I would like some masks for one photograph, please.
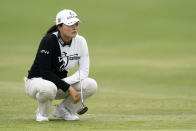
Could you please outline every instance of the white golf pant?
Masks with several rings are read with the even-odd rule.
[[[25,77],[24,80],[26,89],[26,93],[32,98],[37,100],[38,102],[38,109],[42,116],[44,116],[48,117],[50,113],[50,109],[52,101],[55,99],[64,99],[62,103],[60,104],[62,104],[67,108],[74,114],[80,109],[81,104],[81,100],[76,104],[73,103],[73,99],[69,93],[68,92],[64,92],[60,89],[58,89],[58,91],[56,86],[53,82],[39,78],[35,78],[29,79]],[[97,88],[97,84],[95,80],[90,78],[85,78],[87,79],[82,80],[82,88],[83,96],[85,100],[89,97],[93,95],[96,91],[98,87]],[[72,85],[71,86],[80,94],[81,89],[80,84],[79,82]]]

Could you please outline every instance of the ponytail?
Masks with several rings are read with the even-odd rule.
[[[51,34],[52,33],[58,31],[58,26],[62,26],[64,24],[60,24],[58,25],[54,25],[48,29],[48,30],[45,35]]]

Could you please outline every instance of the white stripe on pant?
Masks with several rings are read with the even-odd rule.
[[[68,92],[63,92],[60,88],[58,91],[56,86],[53,82],[39,78],[35,78],[29,79],[25,77],[24,80],[26,89],[26,93],[32,98],[36,99],[38,102],[38,109],[42,116],[48,117],[50,113],[50,109],[52,101],[55,99],[64,99],[61,104],[62,104],[72,112],[72,114],[74,114],[80,109],[81,101],[81,100],[76,104],[73,103],[73,100],[71,96]],[[98,87],[97,88],[97,84],[95,80],[90,78],[87,78],[83,80],[82,81],[83,95],[85,100],[89,97],[93,95],[96,91]],[[79,82],[72,85],[71,85],[80,95],[80,84]]]

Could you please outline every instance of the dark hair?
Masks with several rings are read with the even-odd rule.
[[[58,26],[62,26],[64,24],[60,24],[58,25],[54,25],[48,29],[48,30],[45,35],[51,34],[52,33],[56,31],[58,31]]]

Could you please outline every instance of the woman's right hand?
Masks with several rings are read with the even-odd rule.
[[[80,97],[77,91],[71,86],[70,86],[68,90],[74,101],[74,105],[75,104],[80,100]]]

